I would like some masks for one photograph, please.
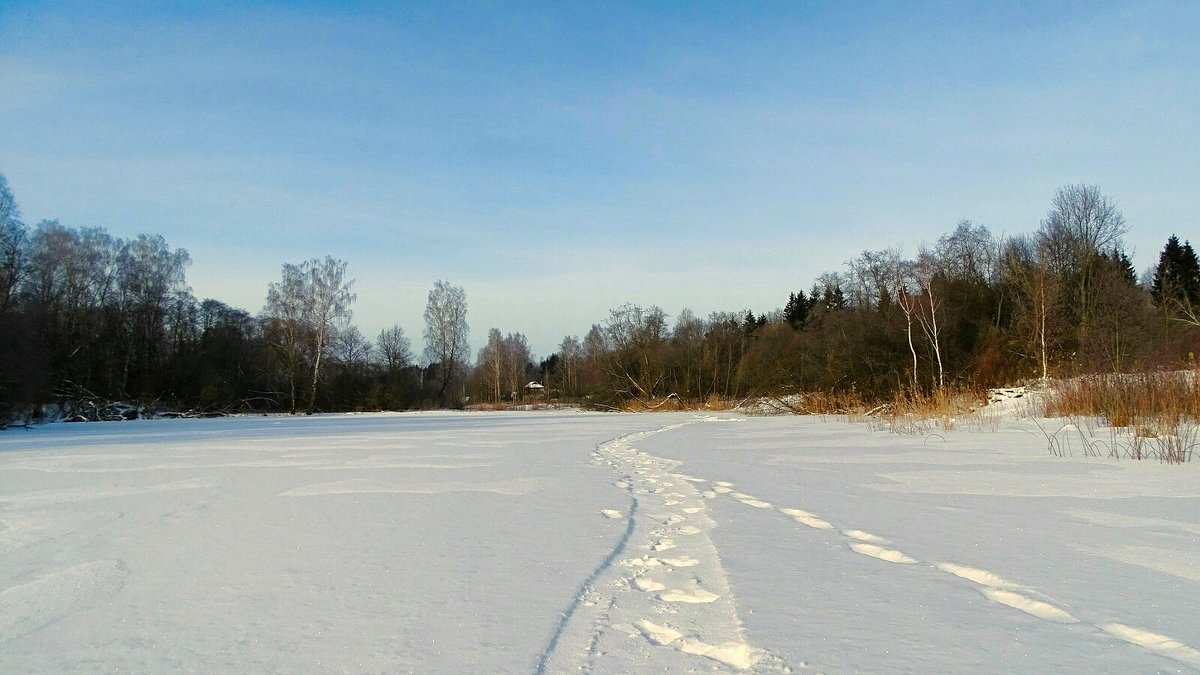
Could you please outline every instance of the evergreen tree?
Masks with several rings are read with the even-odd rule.
[[[754,334],[760,325],[765,323],[756,318],[752,310],[748,310],[741,326],[742,333],[748,336],[750,336]],[[765,314],[763,318],[765,319]]]
[[[800,291],[798,298],[796,293],[790,293],[788,301],[785,305],[784,310],[784,319],[791,325],[793,329],[799,329],[803,324],[807,314],[807,299],[803,291]]]
[[[1193,307],[1200,303],[1200,263],[1194,250],[1188,241],[1181,245],[1175,235],[1171,235],[1159,258],[1151,288],[1151,293],[1156,303],[1161,306],[1174,302],[1182,303]]]
[[[830,284],[826,284],[824,288],[821,303],[825,308],[831,311],[845,309],[846,305],[845,295],[840,285]]]
[[[1124,251],[1114,247],[1105,257],[1114,268],[1120,272],[1121,277],[1126,284],[1132,287],[1137,287],[1137,274],[1132,261]]]

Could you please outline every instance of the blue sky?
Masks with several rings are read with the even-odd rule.
[[[120,237],[155,232],[190,252],[193,292],[257,312],[282,263],[329,255],[345,259],[358,286],[354,321],[369,336],[396,322],[419,342],[426,293],[437,278],[465,287],[476,349],[490,327],[526,333],[539,356],[552,352],[564,334],[581,334],[621,303],[659,304],[667,311],[768,310],[863,250],[931,243],[963,217],[1008,235],[1035,230],[1058,186],[1095,183],[1121,207],[1132,230],[1126,240],[1140,269],[1152,264],[1169,234],[1200,240],[1196,186],[1200,184],[1200,3],[734,3],[192,3],[49,3],[0,2],[0,163],[29,222],[56,217],[71,226],[104,226]]]

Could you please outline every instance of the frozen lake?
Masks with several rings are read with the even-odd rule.
[[[1196,466],[1050,456],[1039,428],[1063,422],[1005,419],[949,432],[901,436],[831,419],[799,417],[748,418],[731,415],[510,412],[231,418],[49,426],[0,432],[0,671],[444,672],[849,671],[995,672],[1054,671],[1167,672],[1200,668],[1200,482]]]

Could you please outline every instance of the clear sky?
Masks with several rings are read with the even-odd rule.
[[[1200,241],[1200,2],[856,3],[848,2],[246,3],[0,2],[0,163],[30,224],[51,217],[73,226],[103,226],[119,237],[155,232],[193,256],[188,277],[195,293],[257,312],[282,263],[330,255],[347,260],[358,293],[354,321],[369,336],[396,322],[419,344],[427,291],[438,278],[466,288],[474,349],[490,327],[526,333],[537,355],[549,355],[565,334],[581,334],[621,303],[659,304],[665,311],[770,310],[863,250],[931,243],[965,217],[1008,235],[1036,229],[1058,186],[1093,183],[1118,203],[1132,229],[1127,241],[1139,270],[1152,264],[1169,234]]]

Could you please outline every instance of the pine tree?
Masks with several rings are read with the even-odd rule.
[[[811,304],[809,299],[802,289],[796,293],[790,293],[788,302],[785,306],[784,311],[784,318],[793,328],[799,330],[804,324],[807,318]]]
[[[1106,257],[1116,270],[1119,270],[1122,278],[1130,287],[1137,287],[1137,274],[1132,261],[1124,251],[1114,247]]]
[[[1152,284],[1151,293],[1156,303],[1162,306],[1175,302],[1194,307],[1200,303],[1200,263],[1194,250],[1188,241],[1181,245],[1175,235],[1170,236],[1160,256]]]
[[[747,314],[744,319],[741,328],[743,333],[748,336],[754,334],[758,327],[759,323],[752,310],[748,310]]]
[[[840,285],[827,284],[823,292],[822,303],[828,310],[833,311],[844,309],[846,306],[846,301],[844,293]]]

